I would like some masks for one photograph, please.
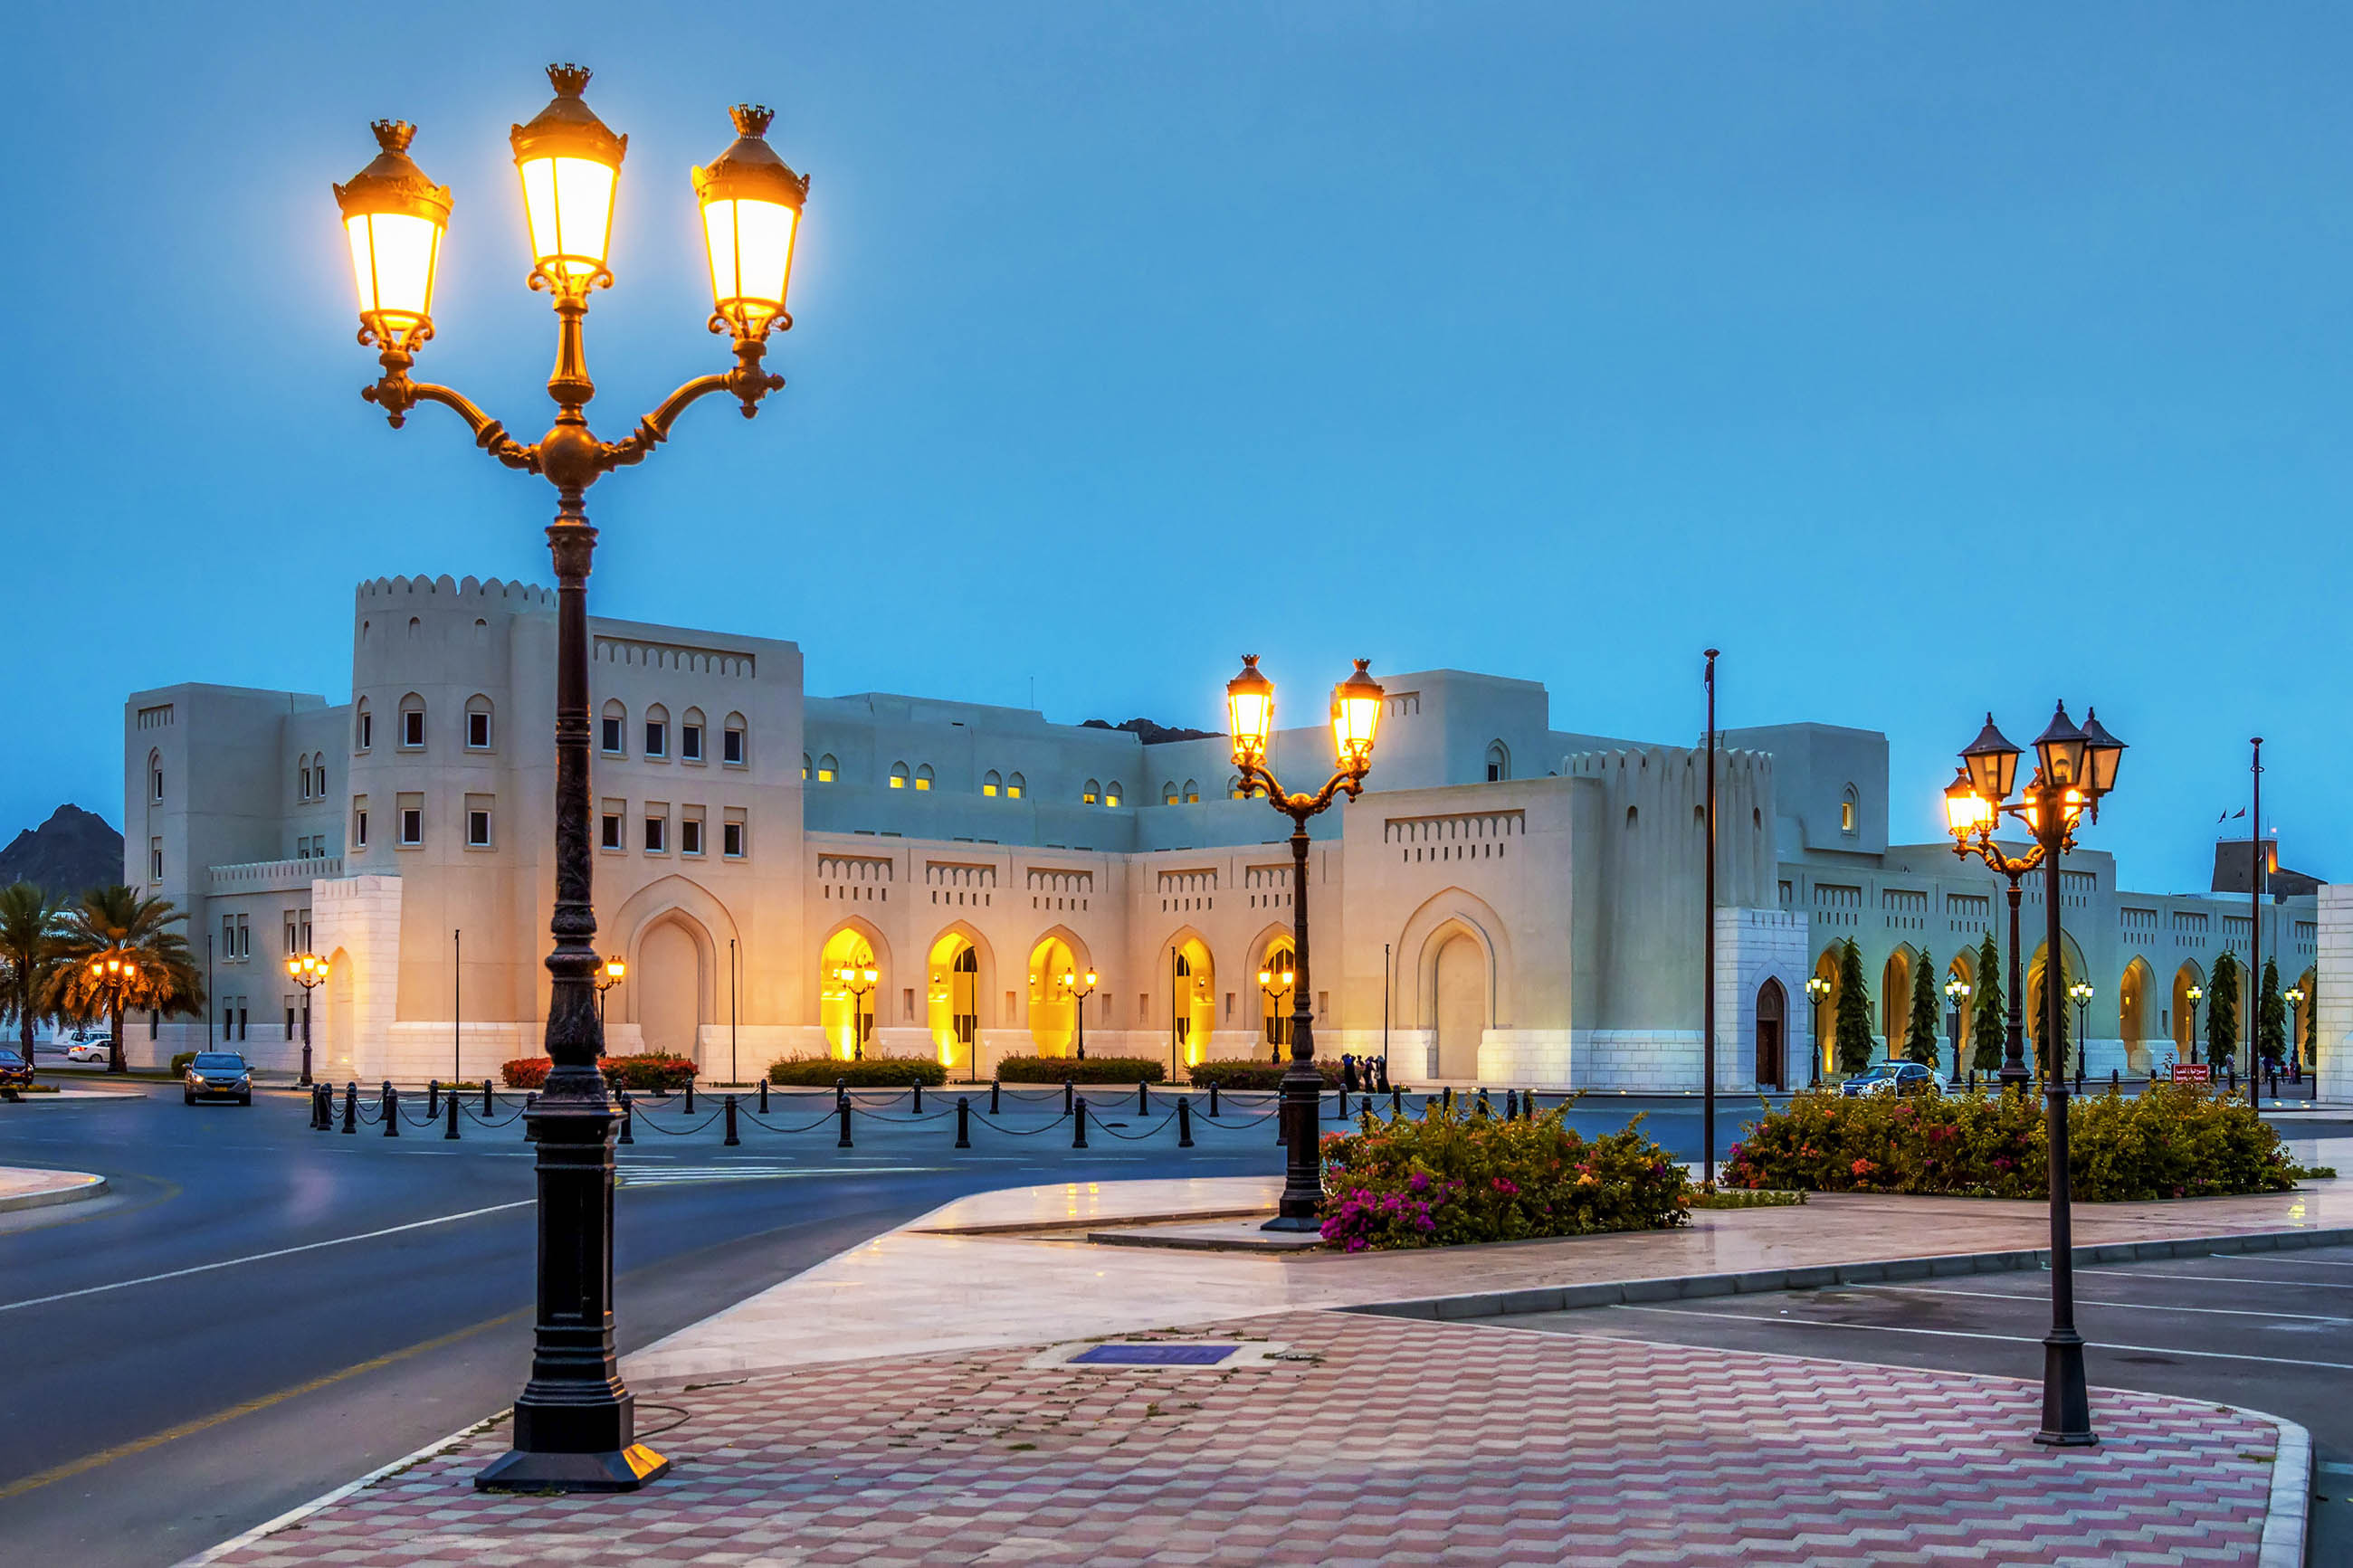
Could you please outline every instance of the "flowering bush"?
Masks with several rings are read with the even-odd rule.
[[[697,1076],[700,1068],[691,1059],[656,1052],[619,1057],[601,1057],[598,1065],[611,1089],[666,1091],[683,1087]],[[543,1089],[553,1063],[546,1056],[510,1059],[501,1067],[501,1080],[511,1089],[535,1090]]]
[[[1206,1089],[1214,1084],[1222,1093],[1240,1089],[1278,1089],[1290,1066],[1287,1057],[1280,1063],[1252,1058],[1219,1058],[1192,1065],[1187,1070],[1188,1080],[1196,1087]],[[1343,1067],[1337,1060],[1319,1059],[1314,1064],[1328,1088],[1338,1088],[1343,1082]]]
[[[1503,1121],[1472,1110],[1458,1113],[1432,1104],[1419,1120],[1369,1118],[1366,1129],[1352,1134],[1328,1133],[1323,1141],[1323,1236],[1327,1244],[1348,1251],[1458,1244],[1672,1226],[1686,1222],[1692,1194],[1687,1172],[1632,1123],[1620,1131],[1590,1142],[1564,1123],[1565,1106],[1533,1121]]]
[[[535,1090],[543,1088],[552,1066],[551,1059],[543,1056],[511,1059],[502,1064],[500,1070],[501,1080],[506,1087],[516,1089]]]
[[[1963,1095],[1842,1098],[1830,1091],[1806,1091],[1751,1123],[1722,1168],[1724,1184],[1736,1187],[1933,1194],[2023,1198],[2046,1195],[2049,1152],[2042,1098],[1995,1091]],[[2208,1094],[2193,1086],[2159,1083],[2135,1096],[2111,1092],[2070,1100],[2069,1138],[2072,1195],[2081,1201],[2126,1201],[2287,1190],[2307,1173],[2290,1159],[2274,1131],[2242,1101]]]

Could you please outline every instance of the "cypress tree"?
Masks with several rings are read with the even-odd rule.
[[[2284,1001],[2281,992],[2276,959],[2266,958],[2257,1011],[2257,1049],[2263,1061],[2275,1067],[2282,1063],[2286,1053],[2287,1029]]]
[[[1971,1066],[1981,1071],[1998,1071],[2003,1063],[2007,1040],[2007,1015],[2000,952],[1993,932],[1988,931],[1979,948],[1972,1037]]]
[[[1840,1073],[1852,1075],[1867,1069],[1873,1061],[1873,1047],[1870,1021],[1870,1001],[1857,943],[1851,938],[1844,940],[1840,963],[1840,979],[1834,1031],[1835,1058]]]
[[[2043,1012],[2040,1010],[2027,1023],[2036,1046],[2037,1070],[2046,1079],[2053,1072],[2067,1072],[2067,1049],[2071,1034],[2071,1013],[2074,1004],[2066,993],[2074,977],[2068,973],[2063,952],[2057,965],[2058,1026],[2054,1037],[2044,1038],[2051,1034]],[[2046,952],[2043,981],[2046,987],[2053,984],[2052,973],[2053,967]],[[2048,1006],[2049,993],[2046,989],[2042,1005]]]
[[[2317,1073],[2317,1037],[2316,1033],[2317,987],[2316,979],[2315,984],[2306,987],[2306,994],[2301,1009],[2304,1025],[2303,1061],[2306,1071]]]
[[[1941,1021],[1934,979],[1935,972],[1932,955],[1924,950],[1915,963],[1905,1055],[1907,1059],[1927,1065],[1933,1069],[1937,1061]]]
[[[2214,973],[2207,990],[2207,1063],[2219,1074],[2234,1057],[2238,1029],[2239,965],[2234,953],[2227,949],[2216,961]]]

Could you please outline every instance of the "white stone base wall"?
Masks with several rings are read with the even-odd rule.
[[[1811,1051],[1810,1005],[1802,987],[1810,973],[1810,917],[1802,912],[1759,909],[1728,908],[1715,910],[1715,1079],[1717,1089],[1753,1089],[1756,1085],[1756,1000],[1767,979],[1778,980],[1783,994],[1784,1083],[1793,1088],[1811,1080],[1808,1052]],[[1658,1085],[1653,1087],[1701,1087],[1695,1048],[1688,1085]]]
[[[543,1026],[533,1022],[466,1022],[455,1032],[449,1020],[398,1021],[390,1026],[368,1071],[353,1074],[364,1086],[387,1079],[399,1085],[422,1084],[429,1080],[477,1080],[487,1075],[496,1080],[501,1065],[513,1058],[543,1056]],[[453,1033],[458,1045],[453,1073]]]
[[[2353,1099],[2353,884],[2324,885],[2317,892],[2317,1012],[2315,1031],[2319,1098],[2340,1102]]]
[[[1573,1063],[1574,1089],[1633,1091],[1699,1089],[1701,1030],[1572,1030],[1569,1049]],[[1731,1087],[1720,1081],[1719,1089]]]
[[[1568,1087],[1571,1064],[1571,1036],[1568,1030],[1487,1030],[1482,1034],[1478,1058],[1480,1081],[1493,1085],[1565,1089]]]
[[[314,1075],[333,1081],[376,1081],[396,1075],[392,1052],[399,972],[402,882],[396,876],[362,876],[313,881],[311,885],[313,950],[336,965],[328,982],[313,993]]]

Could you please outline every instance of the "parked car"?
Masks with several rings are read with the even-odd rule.
[[[20,1091],[30,1088],[34,1080],[33,1069],[23,1056],[12,1050],[0,1051],[0,1100],[16,1103],[20,1098]]]
[[[1883,1061],[1873,1064],[1863,1072],[1845,1080],[1841,1087],[1841,1096],[1855,1097],[1869,1094],[1942,1093],[1944,1087],[1932,1069],[1925,1064],[1910,1061]]]
[[[200,1052],[194,1057],[184,1075],[184,1102],[192,1106],[201,1098],[229,1098],[247,1107],[252,1104],[251,1068],[238,1053]]]
[[[64,1055],[67,1060],[77,1062],[105,1062],[111,1058],[111,1042],[103,1037],[95,1040],[77,1039],[66,1048]]]

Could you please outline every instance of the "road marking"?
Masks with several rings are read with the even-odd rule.
[[[2295,1285],[2306,1289],[2353,1290],[2353,1284],[2337,1284],[2320,1281],[2296,1281],[2261,1278],[2214,1276],[2197,1274],[2152,1274],[2145,1268],[2078,1268],[2073,1271],[2077,1274],[2125,1275],[2139,1278],[2158,1278],[2181,1281],[2252,1284],[2268,1286]]]
[[[185,1268],[179,1269],[0,1304],[2,1312],[125,1289],[389,1236],[535,1205],[534,1197],[395,1226],[367,1232]]]
[[[2335,1324],[2353,1323],[2353,1318],[2329,1315],[2104,1301],[2078,1300],[2077,1306],[2217,1315],[2236,1315]],[[1915,1294],[1924,1294],[2017,1301],[2031,1301],[2040,1299],[2029,1293],[1984,1292],[1948,1289],[1904,1286],[1863,1285],[1850,1289]]]
[[[322,1389],[358,1374],[379,1370],[418,1354],[440,1350],[483,1330],[527,1315],[521,1310],[343,1368],[343,1369],[114,1447],[25,1478],[0,1488],[0,1502],[90,1471]]]
[[[744,1164],[641,1168],[621,1167],[617,1173],[618,1186],[647,1186],[743,1180],[798,1178],[837,1175],[847,1173],[913,1173],[942,1169],[945,1167],[861,1166],[815,1168]]]
[[[1886,1332],[1930,1337],[1946,1337],[2028,1345],[2041,1345],[2041,1338],[1968,1331],[1841,1322],[1784,1316],[1764,1317],[1759,1315],[1624,1305],[1618,1310],[1719,1319],[1776,1326],[1793,1326]],[[2086,1348],[2106,1351],[2119,1351],[2348,1371],[2353,1371],[2353,1363],[2191,1350],[2170,1346],[2156,1346],[2101,1342]]]
[[[2228,1258],[2234,1261],[2353,1268],[2353,1262],[2349,1262],[2299,1257],[2274,1257],[2258,1254],[2209,1254],[2209,1258]]]

